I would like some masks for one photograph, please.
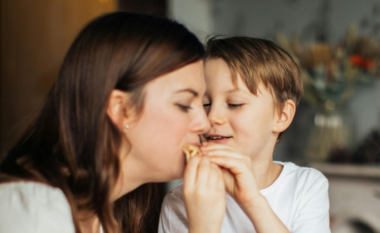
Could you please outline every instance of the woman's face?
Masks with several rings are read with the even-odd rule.
[[[199,134],[205,133],[210,127],[209,123],[202,104],[202,100],[205,90],[205,84],[203,66],[203,61],[198,61],[155,79],[147,84],[144,89],[145,97],[143,111],[136,121],[132,122],[129,129],[125,132],[131,146],[131,150],[126,157],[126,161],[123,165],[128,166],[129,172],[137,172],[144,182],[161,182],[180,178],[182,177],[185,164],[184,160],[185,158],[182,149],[186,144],[198,144],[199,140]],[[135,164],[136,165],[132,168],[127,165]]]

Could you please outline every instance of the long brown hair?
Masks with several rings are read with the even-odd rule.
[[[114,203],[110,202],[110,193],[120,173],[119,152],[121,141],[121,134],[105,113],[111,91],[116,89],[131,93],[134,106],[138,112],[142,111],[144,100],[144,86],[153,79],[191,63],[202,59],[204,55],[204,48],[197,38],[182,25],[170,20],[145,15],[122,12],[116,12],[99,17],[86,26],[75,39],[64,60],[59,76],[48,95],[40,114],[7,156],[0,167],[0,172],[12,177],[46,183],[62,190],[70,203],[76,231],[80,232],[77,211],[88,210],[94,212],[99,218],[105,232],[144,232],[153,230],[149,226],[149,208],[158,205],[151,204],[155,197],[153,184],[146,184],[127,194]]]

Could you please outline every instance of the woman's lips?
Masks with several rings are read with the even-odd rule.
[[[207,139],[208,142],[219,143],[227,143],[229,139],[233,138],[230,136],[208,136]]]

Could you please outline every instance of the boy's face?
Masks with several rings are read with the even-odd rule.
[[[227,64],[221,59],[212,59],[207,61],[205,65],[206,93],[203,102],[211,124],[211,129],[207,132],[206,137],[209,142],[225,144],[253,158],[266,158],[268,154],[272,155],[278,134],[273,131],[277,118],[275,112],[273,98],[270,92],[261,83],[258,88],[257,96],[251,93],[242,79],[238,75],[237,87],[233,84],[230,70]]]

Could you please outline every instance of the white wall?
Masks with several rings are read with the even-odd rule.
[[[168,0],[168,13],[170,18],[172,18],[185,25],[189,28],[189,30],[196,34],[201,41],[203,42],[207,35],[213,32],[213,21],[214,19],[212,15],[213,4],[213,0]]]

